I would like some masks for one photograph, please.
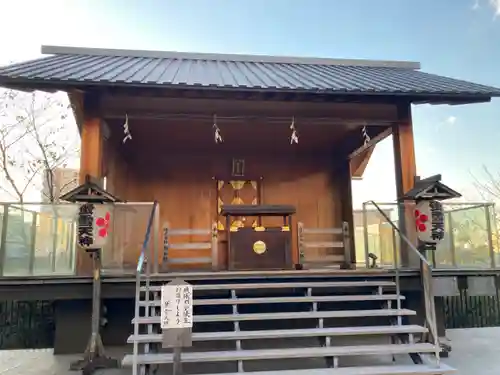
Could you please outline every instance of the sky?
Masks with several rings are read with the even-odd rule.
[[[2,2],[0,29],[0,64],[38,57],[41,45],[47,45],[220,53],[232,53],[419,61],[423,71],[500,87],[500,0],[213,0],[12,0]],[[418,174],[424,177],[438,173],[443,174],[443,181],[472,201],[480,198],[473,184],[474,180],[486,181],[485,166],[494,174],[500,173],[500,161],[497,141],[500,137],[500,99],[494,99],[491,103],[460,106],[437,106],[423,105],[412,108]],[[388,139],[378,145],[362,180],[352,183],[355,207],[365,200],[391,201],[395,199],[392,140]]]

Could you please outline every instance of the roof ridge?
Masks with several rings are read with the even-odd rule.
[[[170,59],[203,60],[263,63],[318,65],[378,67],[396,68],[414,70],[420,69],[420,63],[408,61],[350,59],[323,58],[307,57],[278,56],[264,55],[230,54],[185,52],[169,51],[137,50],[93,48],[54,46],[42,45],[41,50],[41,54],[66,55],[80,55],[130,57],[159,58]]]

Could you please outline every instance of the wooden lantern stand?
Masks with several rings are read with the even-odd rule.
[[[83,375],[90,375],[99,369],[105,369],[118,368],[119,364],[118,360],[106,356],[100,332],[101,314],[101,290],[102,282],[101,278],[102,266],[102,248],[85,248],[85,251],[91,256],[93,265],[93,282],[91,324],[91,333],[88,344],[82,359],[70,364],[70,370],[75,371],[81,371]],[[84,183],[61,197],[61,200],[77,203],[90,204],[98,204],[119,202],[120,200],[104,190],[96,183],[92,182],[91,177],[87,175]]]

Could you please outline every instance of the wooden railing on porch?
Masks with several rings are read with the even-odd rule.
[[[214,222],[211,228],[201,229],[174,229],[170,228],[167,222],[164,227],[164,240],[162,266],[162,270],[179,268],[208,269],[216,270],[218,266],[218,251],[217,247],[218,241],[218,237],[217,223]],[[201,239],[197,241],[193,241],[193,237]]]
[[[349,268],[352,262],[351,257],[351,247],[349,231],[349,225],[344,221],[341,228],[313,228],[305,227],[303,223],[299,221],[297,230],[298,240],[298,246],[300,257],[300,261],[303,265],[317,267],[326,267],[338,265],[344,268]],[[335,249],[343,249],[342,253],[335,253]],[[338,240],[331,240],[335,236],[342,237]],[[327,235],[329,240],[324,240]],[[315,254],[312,250],[316,249]]]

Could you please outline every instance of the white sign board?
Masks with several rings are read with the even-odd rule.
[[[102,204],[85,203],[80,206],[78,216],[78,243],[81,247],[89,249],[98,249],[104,247],[108,241],[110,228],[111,228],[111,211],[112,205]]]
[[[169,284],[163,285],[161,289],[161,328],[164,330],[174,328],[191,328],[193,325],[193,286],[186,283],[177,283],[173,282]]]

